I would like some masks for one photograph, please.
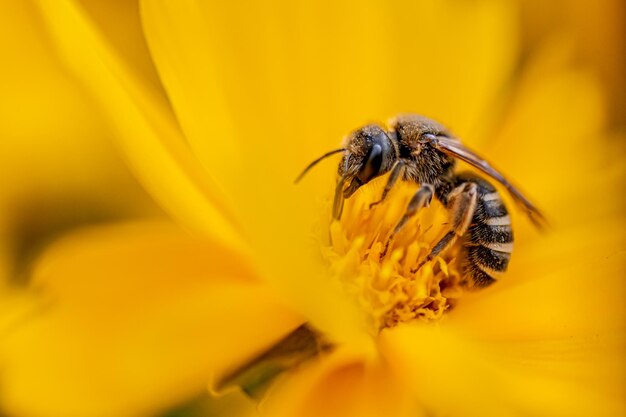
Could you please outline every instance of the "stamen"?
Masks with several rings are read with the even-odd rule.
[[[385,327],[393,327],[399,323],[417,320],[439,320],[462,294],[466,286],[459,269],[459,244],[416,270],[418,265],[425,259],[435,243],[448,231],[447,224],[448,218],[445,208],[435,201],[415,215],[390,242],[389,238],[397,223],[402,217],[410,200],[418,189],[418,185],[405,182],[396,184],[385,201],[369,209],[371,203],[379,200],[386,180],[386,176],[374,181],[358,190],[350,199],[346,200],[341,220],[332,222],[330,226],[330,245],[323,251],[330,266],[331,272],[343,285],[345,289],[362,307],[375,334]]]

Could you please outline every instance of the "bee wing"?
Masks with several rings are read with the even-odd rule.
[[[435,148],[449,155],[459,159],[477,168],[503,185],[518,204],[526,213],[535,226],[542,229],[547,223],[546,219],[536,207],[498,171],[492,167],[489,163],[469,149],[456,139],[442,136],[437,136],[432,143]]]

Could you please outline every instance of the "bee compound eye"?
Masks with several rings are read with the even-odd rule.
[[[378,144],[373,144],[366,156],[363,166],[358,175],[360,182],[364,184],[369,181],[376,176],[377,176],[381,168],[383,159],[383,152],[382,147]]]

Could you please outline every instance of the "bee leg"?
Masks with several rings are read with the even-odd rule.
[[[412,216],[413,216],[420,210],[425,207],[428,207],[432,199],[434,192],[434,187],[429,184],[423,184],[413,196],[408,205],[405,213],[394,229],[390,237],[391,240],[404,226]]]
[[[397,180],[404,172],[405,168],[405,164],[399,160],[394,166],[391,171],[390,175],[384,189],[381,197],[379,201],[374,202],[369,205],[369,209],[371,209],[375,206],[383,202],[390,191],[397,181]]]
[[[421,186],[411,199],[408,205],[405,213],[392,232],[387,240],[387,242],[381,256],[385,255],[391,242],[397,233],[401,231],[410,218],[414,215],[421,209],[425,207],[428,207],[432,199],[434,192],[434,187],[429,184],[422,184]]]
[[[448,196],[448,207],[451,212],[451,230],[439,240],[424,260],[420,262],[416,268],[410,272],[416,272],[426,263],[432,260],[439,254],[451,247],[455,243],[457,239],[465,234],[470,225],[476,209],[477,201],[477,187],[476,183],[466,182],[452,190]]]

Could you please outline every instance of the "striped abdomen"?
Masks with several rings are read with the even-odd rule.
[[[472,279],[477,286],[484,287],[494,282],[507,269],[513,247],[513,233],[508,212],[497,191],[491,184],[482,179],[474,177],[469,180],[477,185],[478,197],[476,209],[471,225],[467,231],[464,243],[465,257],[463,267],[465,275]]]

